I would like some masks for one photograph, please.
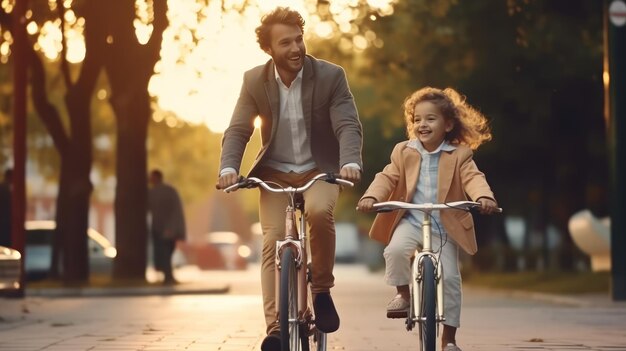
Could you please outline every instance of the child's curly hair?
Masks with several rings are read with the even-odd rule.
[[[466,145],[472,149],[476,149],[484,142],[491,140],[492,136],[486,117],[478,111],[465,102],[465,98],[452,88],[447,88],[443,90],[430,87],[425,87],[414,92],[406,98],[403,104],[405,120],[407,125],[407,131],[409,138],[415,138],[413,116],[415,107],[419,102],[429,101],[439,108],[440,112],[446,120],[453,120],[454,126],[450,132],[446,133],[445,140],[453,144],[462,144]]]

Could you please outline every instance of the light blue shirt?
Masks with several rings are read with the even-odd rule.
[[[452,151],[457,148],[451,145],[446,141],[442,142],[437,149],[431,152],[427,151],[417,139],[413,139],[408,142],[407,146],[415,149],[421,154],[421,160],[418,180],[417,181],[416,190],[411,202],[416,204],[431,203],[438,203],[438,184],[439,162],[442,151]],[[441,220],[439,211],[430,212],[432,216],[431,225],[432,233],[445,233]],[[422,227],[423,217],[423,212],[417,211],[407,211],[406,217],[410,223],[420,228]]]

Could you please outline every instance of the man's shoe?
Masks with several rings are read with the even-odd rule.
[[[176,285],[180,283],[175,279],[172,277],[170,277],[165,279],[164,280],[162,284],[167,286],[170,285]]]
[[[281,351],[281,343],[280,334],[277,330],[276,332],[272,332],[265,337],[261,345],[261,350],[264,351]]]
[[[329,292],[317,293],[314,298],[313,305],[315,316],[315,324],[318,330],[325,333],[331,333],[335,331],[339,328],[340,320]]]

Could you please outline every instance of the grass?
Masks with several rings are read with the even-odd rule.
[[[569,272],[532,272],[498,273],[467,272],[463,274],[463,283],[469,286],[485,287],[499,289],[520,290],[533,292],[574,295],[578,294],[597,293],[605,293],[609,291],[611,276],[609,272],[581,272],[577,273]]]

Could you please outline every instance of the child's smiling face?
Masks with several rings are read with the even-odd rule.
[[[453,128],[453,122],[447,119],[441,114],[440,110],[436,105],[429,101],[422,101],[415,105],[413,116],[413,129],[414,133],[425,149],[430,152],[435,151],[444,140],[447,132],[451,131]]]

